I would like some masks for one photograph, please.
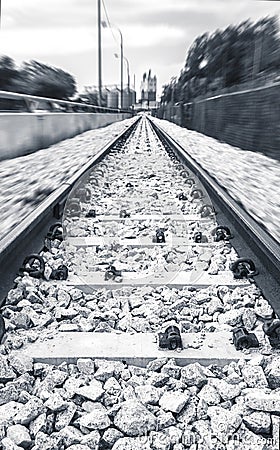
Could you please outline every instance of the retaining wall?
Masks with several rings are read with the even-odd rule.
[[[120,113],[52,113],[43,113],[0,113],[0,160],[24,155],[49,146],[63,140],[74,136],[88,130],[99,128],[132,116],[130,114]]]

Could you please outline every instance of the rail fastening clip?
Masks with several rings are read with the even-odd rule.
[[[233,342],[237,350],[239,350],[253,348],[259,347],[259,343],[257,338],[255,334],[253,333],[248,333],[248,332],[245,327],[238,327],[240,328],[235,328],[233,331]]]
[[[166,242],[165,239],[164,229],[160,228],[156,230],[156,234],[155,239],[156,243],[164,243]]]
[[[23,276],[24,272],[28,273],[31,277],[39,279],[44,278],[45,264],[43,257],[37,254],[33,254],[29,255],[24,259],[22,267],[19,270],[19,274]]]
[[[248,279],[258,274],[258,270],[257,272],[254,262],[251,259],[243,257],[238,259],[233,263],[230,265],[230,269],[233,273],[235,279]]]
[[[224,240],[228,240],[233,238],[233,237],[229,228],[225,226],[219,226],[214,229],[213,229],[211,233],[214,238],[214,241],[217,242]]]
[[[53,269],[51,275],[50,274],[50,279],[57,280],[66,280],[68,277],[68,268],[64,265],[59,265],[57,269]]]
[[[273,348],[280,349],[280,319],[274,319],[264,322],[263,326],[263,330],[264,332],[268,337],[270,344]]]
[[[115,266],[111,265],[106,269],[105,276],[105,280],[113,280],[117,277],[121,277],[121,271],[116,269]]]
[[[181,336],[180,331],[178,326],[174,325],[171,325],[166,328],[164,332],[160,332],[158,335],[158,340],[159,348],[164,349],[174,350],[179,349],[183,349],[182,339]]]

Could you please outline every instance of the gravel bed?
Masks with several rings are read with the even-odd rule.
[[[231,289],[225,286],[212,286],[206,289],[194,288],[173,289],[167,286],[155,288],[148,286],[132,288],[122,287],[120,278],[120,288],[112,291],[104,289],[92,290],[91,294],[84,294],[81,290],[70,288],[67,284],[37,280],[26,275],[16,279],[16,287],[9,292],[3,312],[7,333],[4,345],[7,350],[19,348],[26,343],[39,339],[46,339],[61,331],[130,332],[128,333],[147,332],[157,333],[169,319],[174,319],[181,323],[183,332],[197,332],[197,339],[192,345],[197,348],[201,346],[206,332],[226,331],[243,324],[249,332],[253,330],[257,335],[265,353],[271,351],[262,332],[262,321],[273,318],[273,310],[254,285],[248,288],[238,287]],[[142,137],[147,125],[143,120],[126,145],[122,166],[117,158],[117,169],[115,173],[112,156],[108,156],[95,170],[98,183],[96,192],[85,176],[85,186],[92,191],[91,204],[84,203],[80,217],[70,218],[66,216],[64,223],[66,234],[65,242],[54,241],[49,251],[41,252],[45,262],[45,278],[48,280],[52,271],[62,264],[68,266],[70,274],[84,275],[92,271],[105,271],[109,264],[114,265],[117,270],[133,272],[140,276],[174,273],[196,269],[211,275],[221,275],[237,257],[235,250],[226,242],[222,241],[211,247],[203,248],[171,245],[136,248],[119,245],[118,237],[127,236],[127,228],[136,235],[142,222],[136,222],[126,219],[120,222],[104,223],[114,241],[109,245],[100,246],[98,253],[95,247],[79,248],[69,245],[68,236],[96,236],[96,226],[100,224],[97,219],[85,219],[85,213],[102,199],[101,180],[107,180],[109,186],[106,192],[109,200],[115,200],[123,197],[128,178],[127,168],[132,166],[135,174],[129,174],[139,180],[144,173],[150,173],[147,167],[159,160],[158,171],[153,178],[155,183],[168,185],[169,193],[175,200],[182,177],[177,176],[178,168],[164,153],[163,158],[157,156],[163,152],[155,135],[151,133],[149,139]],[[211,229],[216,224],[214,220],[201,224],[201,229],[211,239]],[[188,238],[197,230],[195,222],[187,223],[183,221],[182,233],[190,226]],[[149,220],[144,229],[150,238],[155,231]],[[149,149],[151,160],[143,158],[142,153],[134,154],[140,148],[145,150]],[[181,204],[195,209],[199,201],[184,200]],[[167,227],[166,235],[180,226],[171,222]],[[154,192],[148,181],[146,197],[152,196]],[[100,168],[104,169],[102,175],[98,172]],[[74,198],[78,189],[74,188]],[[146,186],[143,180],[142,190]],[[115,188],[116,182],[120,188]],[[167,164],[170,170],[166,170]]]
[[[55,334],[64,331],[127,333],[149,332],[157,334],[167,321],[172,319],[181,324],[182,331],[197,333],[197,337],[190,346],[198,349],[203,343],[206,332],[227,331],[232,331],[235,327],[243,325],[249,332],[253,331],[258,337],[260,344],[260,350],[266,354],[271,352],[271,348],[263,333],[262,326],[264,321],[273,317],[273,311],[256,286],[230,288],[226,286],[213,286],[206,288],[189,288],[177,289],[166,286],[154,287],[147,286],[139,287],[120,287],[111,291],[106,289],[96,289],[90,294],[85,294],[78,289],[71,288],[64,283],[49,282],[32,278],[27,276],[16,278],[16,287],[10,291],[2,311],[7,331],[2,347],[8,352],[13,349],[17,349],[28,343],[38,340],[52,339]]]
[[[109,245],[103,245],[97,254],[95,247],[79,248],[69,245],[66,250],[68,266],[74,274],[82,276],[89,272],[96,272],[100,271],[104,272],[110,263],[123,272],[133,272],[140,277],[142,273],[163,275],[167,272],[174,273],[184,271],[190,271],[197,267],[201,262],[203,265],[203,271],[211,275],[221,274],[224,270],[229,270],[229,265],[237,259],[237,254],[233,248],[231,249],[224,245],[204,251],[195,247],[172,247],[172,240],[169,246],[159,246],[155,248],[131,248],[121,245],[117,240]]]
[[[104,271],[107,264],[114,264],[118,270],[136,272],[147,271],[161,273],[191,270],[199,259],[200,251],[194,248],[175,247],[172,237],[176,238],[178,229],[180,235],[193,242],[194,233],[205,228],[205,236],[213,242],[211,232],[216,226],[215,217],[210,217],[208,223],[204,224],[197,222],[190,223],[185,221],[185,214],[198,214],[204,202],[211,204],[208,194],[202,189],[204,197],[196,199],[192,195],[193,190],[200,186],[192,172],[186,175],[196,182],[195,187],[186,185],[186,178],[181,175],[187,172],[179,162],[171,160],[159,139],[144,120],[130,137],[122,150],[109,155],[84,178],[84,182],[80,181],[78,187],[74,187],[67,203],[78,198],[79,189],[90,193],[88,204],[81,202],[82,210],[79,216],[69,217],[65,214],[63,222],[66,245],[68,237],[105,236],[104,227],[115,241],[109,246],[103,245],[97,253],[95,247],[79,248],[71,246],[71,239],[67,248],[68,265],[77,275],[92,271]],[[228,268],[230,263],[238,257],[235,252],[223,244],[209,252],[208,261],[205,256],[205,270],[209,269],[211,275]],[[137,237],[148,236],[153,243],[157,228],[165,229],[168,246],[153,248],[129,248],[120,245],[118,241],[120,237]],[[98,219],[98,215],[102,214],[119,216],[120,211],[124,209],[131,214],[158,214],[162,217],[160,225],[157,221],[150,220],[139,223],[130,220],[106,222]],[[163,216],[168,213],[179,215],[182,221],[174,223]],[[85,219],[86,213],[94,208],[97,214],[97,219]],[[180,194],[184,194],[184,200],[179,199]]]
[[[78,223],[74,221],[71,224],[70,220],[67,225],[67,237],[88,237],[99,236],[110,237],[117,236],[122,239],[134,237],[149,237],[151,240],[155,235],[155,233],[158,228],[163,228],[165,231],[167,241],[169,233],[170,237],[173,235],[184,238],[193,242],[194,234],[200,229],[198,221],[187,221],[167,218],[164,215],[159,217],[159,219],[133,220],[129,218],[125,218],[121,223],[112,221],[110,222],[101,221],[98,217],[93,219],[84,218],[80,218]],[[211,234],[214,225],[213,221],[203,223],[203,231],[209,242],[213,242],[214,240]]]
[[[0,177],[1,181],[0,202],[0,212],[1,216],[0,231],[1,238],[33,211],[35,207],[47,197],[51,193],[78,171],[81,167],[105,145],[132,123],[136,119],[133,118],[118,122],[103,128],[89,131],[51,146],[47,148],[28,155],[0,162]]]
[[[151,361],[145,368],[128,365],[124,362],[86,359],[78,359],[76,364],[63,364],[56,366],[40,363],[33,363],[32,359],[17,352],[11,352],[8,356],[0,355],[0,437],[3,450],[33,449],[38,450],[97,450],[101,449],[128,450],[277,450],[279,434],[280,386],[280,358],[259,356],[248,362],[243,361],[233,362],[223,368],[215,366],[204,367],[197,363],[179,367],[173,359],[162,358]]]
[[[280,209],[280,162],[266,156],[260,153],[244,150],[219,141],[215,139],[194,131],[189,130],[180,127],[167,121],[154,118],[152,120],[161,127],[184,147],[187,152],[213,177],[223,186],[234,199],[241,203],[245,210],[253,216],[261,225],[265,227],[276,240],[280,241],[280,229],[279,225]]]
[[[97,185],[86,180],[86,186],[92,192],[92,201],[83,204],[80,216],[73,219],[66,214],[63,223],[67,236],[63,242],[55,240],[41,253],[45,262],[45,280],[39,280],[26,275],[15,278],[15,286],[9,293],[2,311],[7,331],[0,348],[0,447],[4,450],[92,450],[277,450],[279,446],[275,438],[280,428],[280,353],[272,350],[262,330],[263,322],[274,317],[274,312],[255,285],[234,288],[218,285],[205,288],[186,287],[177,289],[166,286],[125,287],[120,284],[118,289],[94,289],[88,295],[64,282],[49,281],[51,271],[66,263],[71,273],[95,270],[110,263],[115,264],[117,269],[139,272],[147,270],[173,272],[197,267],[210,274],[222,274],[237,255],[228,242],[220,242],[199,254],[197,249],[169,245],[150,249],[146,247],[136,248],[120,246],[118,239],[132,234],[142,237],[152,237],[160,223],[166,233],[193,238],[194,231],[203,231],[213,245],[212,229],[216,225],[214,216],[198,228],[196,222],[166,221],[163,213],[167,203],[161,189],[157,198],[151,196],[164,182],[169,196],[172,196],[172,212],[177,214],[198,213],[201,200],[192,201],[190,190],[182,182],[181,169],[164,157],[157,157],[160,147],[154,152],[149,144],[151,138],[143,120],[131,139],[132,145],[127,144],[122,159],[109,156],[96,170]],[[124,333],[158,333],[171,318],[180,323],[184,333],[196,333],[196,338],[188,347],[199,348],[204,342],[207,332],[230,331],[237,326],[243,326],[257,335],[261,349],[248,351],[251,361],[239,360],[222,368],[215,366],[204,367],[197,363],[179,367],[174,359],[161,358],[150,362],[145,368],[127,365],[125,361],[78,359],[75,365],[64,363],[58,366],[34,362],[20,350],[27,344],[39,340],[51,345],[51,340],[56,334],[68,331]],[[151,209],[161,215],[160,221],[133,221],[129,219],[109,223],[84,217],[91,208],[96,208],[99,213],[119,214],[121,204],[128,193],[133,194],[127,205],[129,212],[151,214]],[[67,239],[71,237],[100,236],[106,235],[117,239],[109,245],[101,247],[97,253],[95,248],[79,249],[71,248]],[[186,201],[176,201],[178,191],[186,193]],[[141,152],[150,148],[149,157],[140,159]],[[137,186],[136,178],[148,181]],[[134,178],[136,183],[131,187],[125,186]],[[107,194],[105,202],[102,196],[105,187]]]

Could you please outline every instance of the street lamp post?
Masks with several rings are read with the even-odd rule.
[[[101,0],[97,0],[97,8],[98,28],[98,95],[99,99],[98,100],[99,106],[101,106],[102,100],[102,62],[101,43]]]
[[[120,46],[121,64],[121,108],[123,108],[123,62],[124,58],[123,53],[123,36],[121,30],[117,27],[111,24],[110,26],[111,28],[115,28],[119,33],[120,35]],[[102,22],[102,26],[105,28],[109,27],[108,26],[107,22],[103,21]]]
[[[123,58],[126,62],[127,66],[127,81],[128,93],[130,96],[130,73],[129,62],[128,60],[124,55]],[[113,55],[117,58],[119,58],[119,55],[116,53]]]
[[[130,77],[129,64],[128,60],[125,56],[124,58],[127,64],[127,71],[128,87],[128,92],[130,95]]]

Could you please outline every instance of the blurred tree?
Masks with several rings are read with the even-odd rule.
[[[208,39],[208,34],[206,33],[197,37],[191,47],[188,53],[185,65],[186,78],[189,79],[193,77],[202,77],[204,73],[205,62],[207,45]]]
[[[279,71],[280,65],[280,47],[279,28],[277,15],[272,17],[266,17],[257,22],[255,29],[255,40],[254,63],[254,73],[256,74],[261,71]]]
[[[184,66],[177,80],[172,80],[164,87],[161,101],[166,103],[175,101],[183,103],[191,102],[196,96],[207,95],[214,90],[239,85],[244,82],[252,82],[265,74],[278,75],[280,67],[280,47],[279,26],[277,16],[263,18],[254,23],[249,20],[244,21],[238,25],[231,25],[223,30],[216,30],[210,35],[206,33],[197,37],[189,49]]]
[[[63,99],[67,99],[75,94],[76,90],[76,86],[75,79],[68,73],[58,68],[47,65],[37,61],[32,61],[28,62],[24,62],[19,72],[19,77],[17,85],[18,87],[18,92],[27,93],[27,94],[51,98]]]
[[[98,101],[98,91],[89,91],[85,93],[80,95],[79,97],[80,101],[84,102],[91,105],[98,106],[99,102]]]
[[[16,69],[15,63],[12,58],[2,55],[4,56],[0,56],[0,90],[12,91],[14,88],[14,84],[18,74],[17,67]]]

